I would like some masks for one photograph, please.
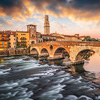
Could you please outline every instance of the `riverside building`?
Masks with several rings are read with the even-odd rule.
[[[9,36],[5,31],[1,31],[0,34],[0,55],[5,55],[6,53],[6,51],[9,45]]]
[[[48,41],[81,41],[83,40],[85,36],[79,36],[79,34],[71,35],[65,35],[57,33],[50,33],[50,27],[49,16],[47,15],[45,15],[44,26],[44,34],[41,34],[43,33],[37,31],[37,26],[33,24],[31,24],[27,25],[27,31],[7,31],[3,32],[5,31],[0,32],[0,48],[8,48],[8,47],[12,48],[21,47],[25,48],[30,46],[34,44]]]

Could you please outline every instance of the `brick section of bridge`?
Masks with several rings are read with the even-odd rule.
[[[32,54],[33,53],[32,50],[33,48],[37,50],[38,54],[41,55],[42,48],[43,50],[44,48],[48,51],[49,57],[54,57],[55,51],[59,48],[63,48],[67,51],[70,56],[70,60],[73,61],[77,60],[76,59],[76,57],[80,51],[81,52],[83,50],[87,50],[85,49],[91,50],[99,54],[100,56],[100,42],[80,42],[72,41],[64,42],[56,41],[53,41],[49,42],[45,42],[31,45],[31,46],[30,50]],[[50,46],[54,47],[52,48],[54,49],[50,49]]]

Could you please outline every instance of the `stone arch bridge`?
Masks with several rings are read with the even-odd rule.
[[[32,54],[38,54],[36,55],[41,56],[45,54],[46,56],[47,54],[49,58],[52,58],[56,56],[57,57],[62,57],[64,53],[65,54],[68,55],[70,60],[73,62],[80,59],[81,58],[83,58],[88,52],[97,53],[98,53],[99,56],[100,54],[100,42],[79,42],[71,41],[65,42],[55,41],[51,41],[49,42],[45,42],[31,45],[30,52]]]

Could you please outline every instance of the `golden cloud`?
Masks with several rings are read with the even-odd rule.
[[[5,1],[0,1],[0,15],[5,16],[12,16],[14,20],[19,20],[24,21],[28,18],[34,14],[40,13],[41,14],[45,14],[52,15],[58,17],[67,17],[75,21],[86,21],[84,22],[92,21],[99,22],[100,20],[100,11],[99,13],[100,7],[100,1],[96,0],[98,1],[92,0],[88,0],[88,3],[87,0],[81,1],[83,0],[60,0],[62,1],[58,0],[40,0],[42,1],[38,0],[17,0],[15,1],[9,0],[7,1],[6,1],[8,5],[4,5],[5,3]],[[10,1],[11,3],[8,2]]]

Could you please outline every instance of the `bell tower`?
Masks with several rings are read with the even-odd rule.
[[[27,26],[27,32],[29,32],[29,36],[30,44],[32,44],[36,43],[36,25],[30,24],[28,25]]]
[[[44,34],[50,34],[50,28],[49,19],[48,15],[45,15],[45,19],[44,26]]]

